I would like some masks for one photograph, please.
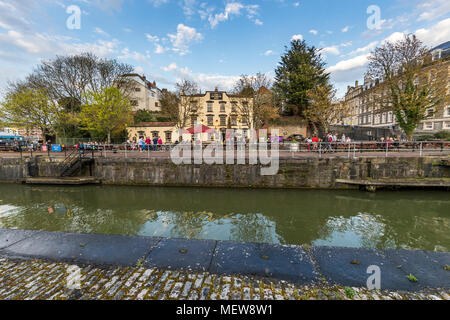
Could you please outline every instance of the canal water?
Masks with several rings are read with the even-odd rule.
[[[230,189],[202,188],[181,188],[102,186],[64,187],[16,185],[12,184],[0,185],[0,228],[9,228],[87,233],[112,234],[224,240],[289,244],[301,244],[375,248],[412,249],[450,251],[450,198],[448,192],[434,191],[409,191],[368,193],[355,191]]]

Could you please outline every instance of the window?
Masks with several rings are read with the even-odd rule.
[[[214,117],[210,115],[208,116],[207,117],[207,125],[210,127],[214,126]]]
[[[427,122],[425,123],[424,124],[424,130],[433,130],[434,126],[434,123],[432,122]]]
[[[231,112],[233,113],[237,112],[237,104],[236,102],[232,102],[231,108]]]
[[[428,117],[432,117],[434,114],[434,108],[428,108],[426,111],[426,116]]]
[[[450,117],[450,106],[446,106],[444,113],[445,118],[446,117]]]
[[[235,116],[231,116],[231,125],[233,126],[237,126],[237,117]]]
[[[152,138],[158,138],[159,136],[159,131],[152,131]]]
[[[213,112],[213,103],[212,102],[208,102],[207,105],[207,112]]]
[[[197,120],[197,116],[191,116],[191,124],[192,126],[196,124]]]
[[[140,92],[141,90],[141,88],[136,88],[138,87],[134,88],[135,92]]]
[[[172,133],[171,131],[167,131],[166,133],[165,131],[165,142],[167,143],[171,143],[172,141]]]
[[[139,102],[138,104],[138,100],[133,99],[135,100],[130,100],[131,107],[132,106],[138,106]]]
[[[220,111],[221,113],[225,113],[226,111],[226,105],[223,103],[221,103],[220,106]]]
[[[226,116],[220,116],[220,126],[226,126],[227,124],[226,122],[227,118]]]
[[[388,114],[388,122],[391,123],[393,122],[393,114],[394,113],[390,112]]]
[[[443,128],[446,129],[450,129],[450,121],[445,121],[443,124]]]

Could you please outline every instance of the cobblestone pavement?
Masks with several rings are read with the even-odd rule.
[[[419,292],[368,291],[367,289],[332,286],[300,286],[281,281],[273,281],[243,276],[219,276],[206,273],[184,272],[141,268],[143,267],[96,267],[88,265],[80,265],[77,273],[70,270],[77,269],[69,264],[34,260],[17,261],[0,258],[0,300],[89,300],[93,299],[108,300],[144,300],[148,299],[175,300],[303,300],[407,300],[450,300],[450,290],[434,290]],[[76,287],[77,282],[81,287],[74,289],[69,289],[68,285]]]

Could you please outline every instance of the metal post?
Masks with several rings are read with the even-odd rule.
[[[422,157],[423,153],[423,146],[421,141],[420,143],[420,157]]]
[[[322,142],[319,142],[319,157],[321,157],[321,153],[322,155],[321,150]]]
[[[389,145],[386,141],[386,157],[388,157]]]
[[[350,158],[351,146],[350,141],[348,144],[348,158]]]

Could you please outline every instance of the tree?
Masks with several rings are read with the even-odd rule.
[[[121,63],[113,59],[102,59],[90,53],[82,53],[82,54],[66,56],[58,56],[54,59],[41,62],[29,76],[25,80],[12,83],[10,83],[7,92],[13,94],[17,92],[28,90],[45,93],[49,100],[58,102],[58,109],[65,111],[59,113],[52,125],[52,131],[64,137],[78,137],[81,133],[79,129],[78,115],[81,110],[81,102],[84,96],[89,92],[93,92],[100,93],[104,88],[111,87],[115,85],[120,87],[122,94],[127,97],[132,92],[133,82],[121,76],[133,71],[133,67],[129,65]],[[23,117],[28,117],[25,113]]]
[[[105,88],[114,86],[115,84],[120,83],[123,95],[128,96],[128,92],[131,87],[126,86],[127,81],[122,75],[132,72],[134,68],[130,65],[121,63],[114,59],[102,59],[91,53],[82,53],[82,54],[66,56],[57,56],[55,59],[41,62],[31,74],[20,84],[33,88],[45,88],[51,98],[57,101],[66,98],[73,98],[81,101],[83,97],[88,91],[99,93]]]
[[[15,126],[29,129],[36,128],[40,128],[45,138],[50,135],[54,134],[54,128],[61,110],[55,102],[49,98],[46,91],[42,89],[32,89],[21,87],[17,91],[9,92],[2,103],[0,109],[0,113],[3,123],[9,126]]]
[[[162,92],[160,100],[161,112],[161,114],[165,117],[170,121],[179,123],[178,122],[179,114],[179,99],[176,93],[174,93],[164,89]]]
[[[106,135],[108,143],[111,143],[111,138],[112,134],[121,132],[130,124],[133,122],[131,111],[133,110],[129,100],[123,96],[119,89],[112,87],[103,89],[99,92],[89,91],[82,97],[84,102],[79,116],[80,118],[80,123],[84,130]]]
[[[189,122],[190,117],[194,116],[198,117],[200,109],[199,110],[198,100],[196,96],[199,92],[198,84],[193,81],[184,79],[176,84],[176,95],[178,99],[179,103],[178,107],[176,111],[174,109],[174,117],[176,120],[178,128],[185,128]]]
[[[430,58],[429,49],[414,35],[405,35],[403,39],[396,42],[387,42],[376,48],[369,57],[368,75],[382,81],[379,87],[379,92],[373,95],[373,104],[374,108],[379,108],[386,111],[393,111],[398,123],[410,140],[413,134],[418,125],[421,121],[430,117],[441,107],[440,103],[446,95],[445,91],[447,78],[427,74],[424,70],[424,66],[430,63]],[[434,64],[442,63],[438,61]]]
[[[274,89],[276,93],[283,102],[288,113],[292,115],[298,115],[303,116],[303,112],[308,106],[308,102],[307,91],[319,86],[327,86],[330,74],[325,71],[325,64],[319,50],[312,46],[307,46],[306,41],[292,40],[290,48],[286,47],[286,53],[281,57],[281,61],[275,71],[275,78]]]
[[[325,132],[329,132],[329,126],[331,123],[339,121],[348,115],[348,110],[344,103],[336,103],[335,100],[336,90],[330,85],[326,86],[321,86],[308,90],[307,95],[309,102],[309,106],[305,109],[304,114],[305,119],[312,125],[314,133],[318,135],[320,127]]]
[[[271,90],[272,84],[271,80],[265,75],[261,73],[258,73],[254,76],[242,75],[240,79],[235,84],[233,92],[240,97],[237,106],[239,114],[249,126],[258,129],[263,127],[269,123],[272,120],[279,118],[279,110],[275,105],[274,100],[274,96]]]

